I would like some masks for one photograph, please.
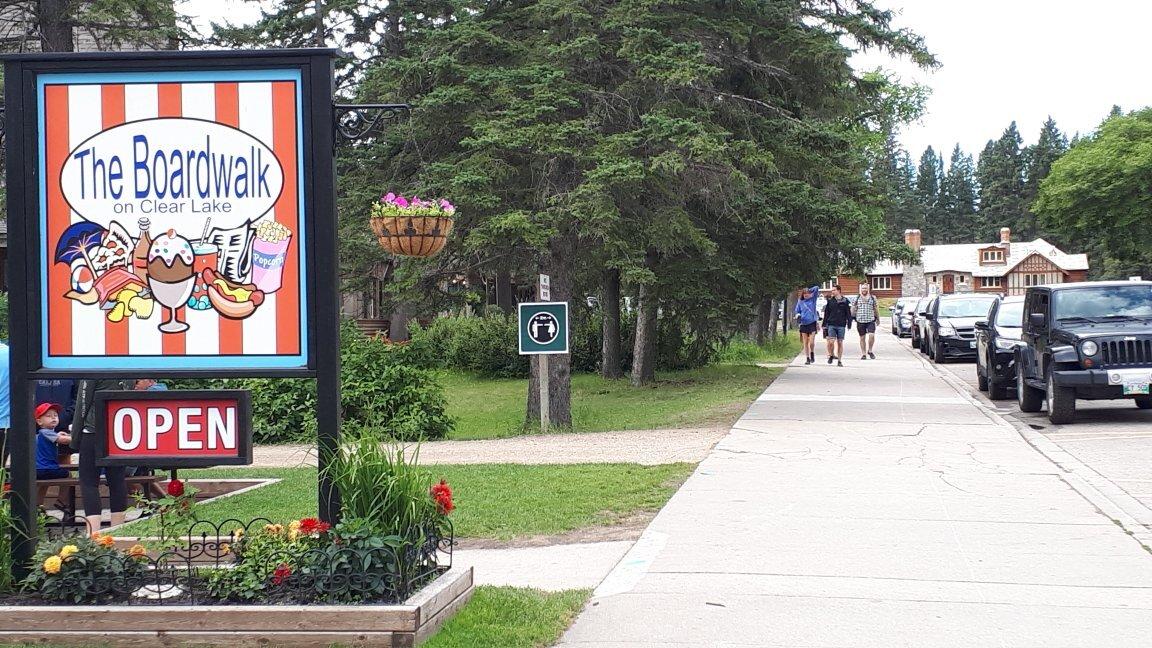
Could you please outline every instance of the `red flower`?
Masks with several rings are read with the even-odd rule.
[[[173,479],[168,482],[167,488],[167,492],[169,496],[176,498],[183,496],[185,491],[185,487],[183,482],[177,479]]]
[[[282,563],[276,567],[271,578],[273,584],[278,586],[282,584],[286,578],[292,574],[292,569],[287,565]]]
[[[446,515],[450,513],[454,510],[454,504],[452,498],[452,492],[450,487],[444,479],[441,479],[439,483],[434,485],[431,489],[431,495],[437,504],[440,513]]]
[[[3,492],[6,493],[10,492],[12,487],[10,483],[4,483],[3,486]]]
[[[316,518],[305,518],[300,520],[300,533],[307,536],[322,533],[329,531],[331,527],[329,523],[320,521]]]

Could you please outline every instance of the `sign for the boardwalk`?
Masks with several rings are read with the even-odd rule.
[[[42,365],[50,369],[155,369],[300,368],[307,364],[305,255],[300,72],[291,68],[260,71],[219,71],[42,74],[38,78],[39,105]]]

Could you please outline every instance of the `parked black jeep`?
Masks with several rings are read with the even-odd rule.
[[[1075,416],[1075,400],[1132,398],[1140,409],[1152,409],[1152,397],[1149,386],[1152,381],[1152,282],[1094,282],[1032,287],[1026,293],[1021,347],[1017,351],[1017,399],[1022,412],[1038,412],[1045,404],[1052,424],[1071,423]]]

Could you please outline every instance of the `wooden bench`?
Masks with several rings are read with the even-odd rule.
[[[57,488],[57,498],[67,514],[76,515],[76,492],[80,485],[79,479],[74,477],[65,478],[37,480],[37,502],[42,506],[48,506],[48,494],[51,488]],[[138,490],[148,499],[154,499],[165,496],[157,483],[161,478],[153,475],[125,477],[125,480],[129,491]],[[102,477],[100,481],[100,486],[107,486],[106,480]]]

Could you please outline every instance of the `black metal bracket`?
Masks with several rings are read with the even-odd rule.
[[[337,103],[333,105],[335,120],[335,131],[337,144],[355,143],[359,141],[379,134],[385,123],[397,121],[404,115],[410,112],[409,104],[341,104]]]

